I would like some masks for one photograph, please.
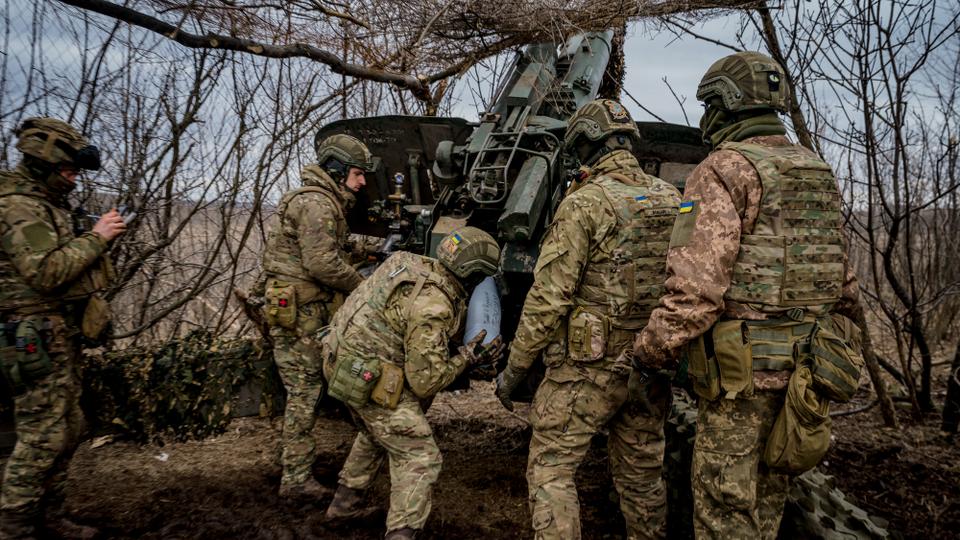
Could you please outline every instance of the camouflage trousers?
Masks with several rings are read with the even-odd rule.
[[[327,306],[319,301],[298,306],[296,329],[292,330],[280,327],[272,327],[270,333],[274,343],[274,359],[287,394],[282,439],[282,462],[283,470],[281,485],[286,486],[301,485],[311,477],[311,469],[315,458],[316,444],[312,432],[316,422],[315,409],[324,387],[319,346],[313,338],[317,331],[329,322]]]
[[[54,329],[51,342],[45,347],[52,363],[52,372],[41,379],[30,384],[26,391],[15,397],[14,401],[17,442],[5,466],[0,491],[0,511],[5,515],[37,520],[41,517],[44,506],[55,506],[64,495],[68,462],[80,441],[85,424],[79,401],[81,390],[80,377],[77,370],[79,347],[65,332]]]
[[[422,529],[430,513],[432,504],[432,489],[441,471],[442,459],[421,403],[406,389],[396,409],[392,410],[370,403],[354,411],[361,421],[362,425],[339,476],[339,484],[354,489],[365,490],[372,484],[385,459],[389,458],[390,483],[391,487],[390,504],[386,522],[386,530],[390,531],[404,528]]]
[[[666,522],[666,495],[662,471],[665,444],[663,426],[672,401],[671,386],[668,379],[656,378],[644,388],[628,388],[628,374],[566,365],[548,369],[546,377],[536,392],[530,414],[533,431],[528,457],[527,476],[532,522],[536,539],[581,539],[581,533],[578,497],[574,479],[576,471],[587,452],[592,438],[605,427],[609,430],[608,449],[613,478],[627,526],[628,539],[664,538]]]
[[[694,499],[694,530],[697,538],[748,539],[773,539],[777,536],[789,486],[789,476],[771,473],[762,462],[762,453],[773,424],[784,402],[785,390],[772,391],[757,391],[753,396],[709,401],[700,399],[697,431],[692,468],[692,484]]]

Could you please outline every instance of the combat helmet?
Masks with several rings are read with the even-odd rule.
[[[332,173],[345,177],[349,167],[355,167],[370,172],[374,167],[372,155],[366,145],[358,139],[352,136],[344,134],[337,134],[316,142],[317,161],[321,167]]]
[[[477,272],[487,276],[495,274],[498,270],[500,254],[500,249],[495,239],[488,233],[475,227],[466,226],[458,229],[444,237],[437,248],[437,259],[449,270],[460,279],[464,279]]]
[[[99,149],[94,146],[71,125],[58,119],[46,117],[27,118],[14,133],[19,138],[15,147],[25,155],[51,165],[69,165],[80,169],[97,170],[101,167]]]
[[[639,141],[640,135],[635,123],[626,108],[616,101],[607,99],[599,99],[587,103],[578,109],[570,118],[568,122],[568,128],[564,137],[564,146],[568,151],[572,150],[582,137],[593,142],[602,141],[615,134],[620,133],[628,135],[634,142]]]
[[[747,111],[757,109],[772,109],[786,113],[790,97],[789,89],[784,82],[785,73],[781,65],[766,55],[756,52],[746,51],[729,55],[715,62],[704,75],[698,87],[696,96],[698,100],[705,103],[712,98],[718,97],[722,102],[722,108],[731,112]]]

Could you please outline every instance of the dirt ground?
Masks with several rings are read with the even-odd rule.
[[[374,539],[383,537],[383,512],[361,523],[334,529],[323,522],[322,513],[329,499],[301,505],[286,505],[275,496],[279,481],[279,421],[249,418],[235,420],[225,434],[204,441],[144,446],[127,442],[83,443],[72,464],[66,509],[80,522],[97,526],[108,538],[218,538],[290,540],[300,538]],[[472,391],[440,394],[429,413],[444,458],[443,471],[435,491],[433,512],[422,538],[470,539],[474,538],[521,539],[530,537],[524,473],[528,429],[521,418],[526,412],[522,405],[514,417],[502,409],[493,397],[490,383],[476,385]],[[889,528],[907,538],[949,538],[960,529],[960,453],[955,442],[938,434],[936,419],[895,432],[880,429],[879,415],[874,411],[836,419],[835,442],[823,468],[835,477],[847,497],[875,515],[889,520]],[[597,441],[578,475],[585,538],[622,538],[624,531],[602,450],[603,441]],[[355,431],[349,422],[334,415],[320,419],[315,433],[319,451],[314,473],[321,483],[333,487]],[[385,508],[389,486],[383,474],[372,493],[372,501]]]

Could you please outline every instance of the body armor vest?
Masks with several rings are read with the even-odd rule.
[[[425,284],[430,284],[439,287],[453,304],[456,313],[462,320],[466,310],[464,290],[457,279],[436,260],[407,252],[397,252],[385,261],[371,277],[364,281],[348,298],[331,323],[331,330],[336,333],[339,353],[336,358],[355,356],[378,359],[402,367],[405,359],[404,346],[405,327],[397,325],[396,321],[406,321],[413,302]],[[407,284],[413,287],[406,301],[399,304],[398,312],[389,317],[387,312],[389,301],[397,290]]]
[[[826,313],[840,297],[845,276],[843,239],[841,232],[840,200],[836,180],[828,164],[800,146],[767,147],[748,143],[725,143],[718,148],[734,150],[748,159],[758,172],[763,188],[759,214],[752,234],[741,234],[740,249],[734,267],[731,285],[724,297],[765,313],[782,313],[794,308],[801,308],[816,314]]]
[[[0,249],[0,311],[14,311],[36,313],[61,310],[67,302],[79,302],[88,299],[92,294],[104,290],[113,278],[113,267],[105,256],[88,266],[75,280],[53,291],[41,292],[30,286],[13,264],[10,254]],[[46,211],[46,216],[38,216],[38,219],[46,219],[56,232],[59,248],[75,238],[73,216],[67,209],[53,204],[47,196],[36,187],[34,180],[24,176],[20,170],[0,172],[0,199],[16,195],[29,197],[42,205]]]
[[[666,277],[666,257],[673,225],[677,215],[680,198],[678,190],[655,177],[650,185],[633,185],[618,180],[615,172],[591,180],[599,187],[613,208],[617,223],[590,255],[582,280],[574,299],[574,304],[592,311],[598,311],[607,317],[613,326],[623,328],[638,328],[645,324],[652,311],[665,291],[663,284]]]
[[[324,301],[330,300],[336,292],[315,282],[303,266],[301,250],[297,240],[296,231],[290,230],[285,222],[287,208],[293,199],[305,193],[318,193],[329,199],[337,214],[333,216],[336,222],[338,245],[343,245],[349,233],[341,206],[327,189],[319,186],[304,186],[286,193],[282,198],[278,207],[278,224],[269,236],[263,259],[264,269],[267,274],[275,275],[308,283],[311,291],[304,290],[304,284],[298,284],[297,291],[300,297],[298,301],[304,303],[317,300]],[[346,260],[347,254],[341,249],[340,256]]]

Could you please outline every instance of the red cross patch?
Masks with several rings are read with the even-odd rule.
[[[288,303],[287,299],[283,298],[281,298],[278,303],[280,307],[287,307]]]
[[[37,350],[36,345],[32,343],[28,343],[25,348],[26,352],[32,354],[36,352]]]
[[[362,378],[367,382],[371,381],[373,378],[373,373],[369,371],[365,371],[362,375]]]

